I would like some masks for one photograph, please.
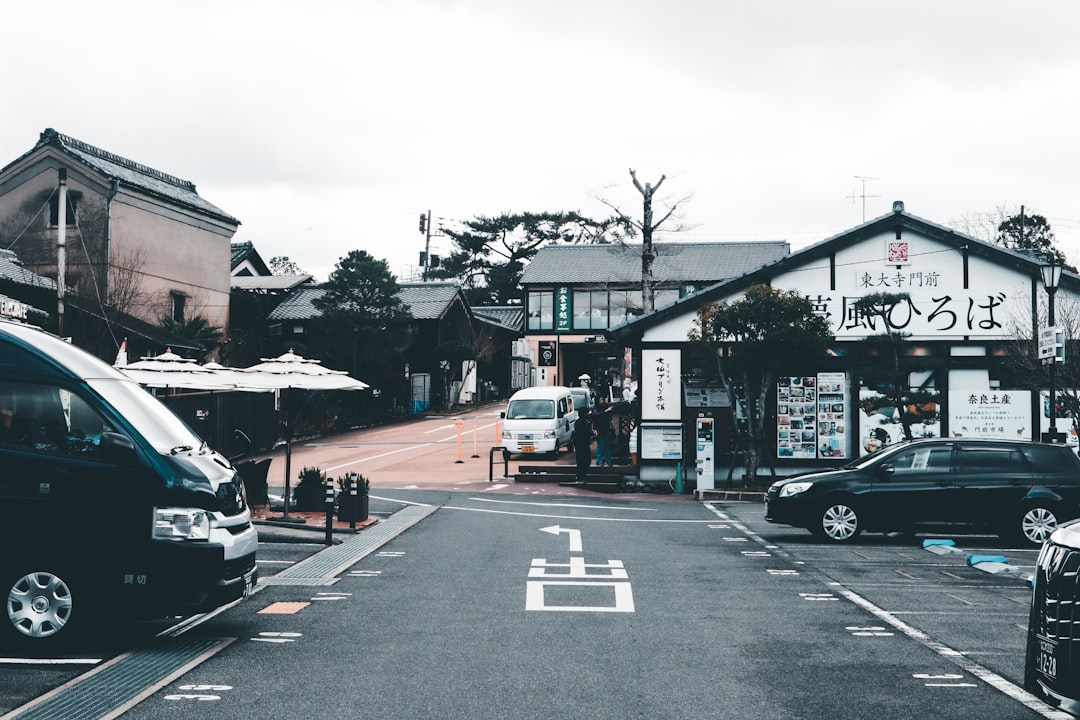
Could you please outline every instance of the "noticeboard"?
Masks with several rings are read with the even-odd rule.
[[[682,425],[673,423],[643,423],[640,428],[641,436],[641,451],[640,455],[642,459],[665,460],[682,460]]]
[[[721,386],[683,386],[684,403],[687,408],[723,408],[732,406],[726,389]]]

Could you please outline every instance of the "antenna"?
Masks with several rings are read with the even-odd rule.
[[[855,179],[861,183],[861,194],[857,195],[854,190],[849,196],[854,204],[856,199],[861,198],[862,202],[862,222],[866,223],[866,198],[877,198],[881,195],[866,195],[866,183],[869,181],[875,181],[880,178],[865,176],[854,176]]]

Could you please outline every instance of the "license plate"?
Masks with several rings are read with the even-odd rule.
[[[254,581],[254,572],[250,572],[244,575],[244,598],[249,598],[253,591]]]
[[[1057,680],[1057,650],[1058,644],[1056,640],[1041,636],[1036,636],[1036,646],[1035,667],[1037,671],[1049,680]]]
[[[530,453],[534,452],[534,446],[532,445],[522,445],[521,448],[521,452],[524,453]]]

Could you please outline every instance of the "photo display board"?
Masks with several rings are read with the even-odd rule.
[[[799,459],[843,459],[848,457],[847,374],[842,371],[798,376],[785,376],[778,379],[777,396],[777,457]]]

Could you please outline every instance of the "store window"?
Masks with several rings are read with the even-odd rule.
[[[612,325],[617,325],[634,316],[641,315],[643,306],[641,290],[628,290],[626,291],[612,291],[610,295],[610,321]]]
[[[575,290],[573,298],[573,307],[574,311],[573,330],[603,330],[608,328],[608,294],[606,290]]]
[[[528,307],[527,330],[549,330],[553,329],[554,292],[550,290],[544,291],[529,291],[528,296]]]

